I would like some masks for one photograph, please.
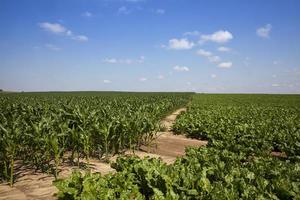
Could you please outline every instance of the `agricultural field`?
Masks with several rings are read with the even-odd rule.
[[[300,199],[300,159],[299,155],[300,129],[300,95],[210,95],[202,94],[193,96],[193,100],[189,104],[186,112],[181,114],[177,119],[173,127],[174,131],[179,134],[184,134],[190,137],[209,140],[207,147],[193,148],[187,148],[186,155],[176,160],[174,164],[166,165],[162,160],[151,158],[140,159],[136,157],[119,157],[112,167],[118,171],[114,174],[104,175],[87,173],[84,175],[76,171],[68,179],[56,181],[54,184],[58,187],[60,199],[190,199]]]
[[[56,178],[53,184],[58,190],[55,198],[66,199],[208,199],[300,199],[300,95],[203,94],[181,93],[111,93],[39,93],[7,94],[0,96],[1,102],[1,133],[1,181],[14,183],[14,163],[17,159],[24,164],[51,174]],[[172,127],[173,134],[179,138],[188,137],[209,142],[205,147],[188,147],[184,156],[179,157],[169,165],[160,158],[142,158],[132,155],[120,155],[125,149],[139,150],[140,146],[154,144],[158,136],[155,134],[166,127],[161,127],[160,121],[175,110],[183,107],[187,108],[186,112],[180,113]],[[102,159],[119,153],[118,159],[110,165],[115,171],[109,174],[93,173],[87,168],[84,172],[76,170],[67,178],[59,178],[59,166],[68,159],[75,165],[79,165],[79,159],[97,158]]]
[[[289,157],[297,159],[300,154],[300,95],[225,95],[217,95],[195,95],[192,102],[188,107],[188,111],[184,113],[177,118],[176,123],[173,128],[176,133],[183,133],[189,137],[200,139],[206,139],[210,141],[210,146],[221,149],[226,149],[235,152],[243,152],[249,155],[267,155],[271,152],[279,152],[283,153]]]
[[[300,200],[300,0],[213,0],[63,0],[24,1],[16,0],[0,0],[0,200],[206,200]]]
[[[79,159],[84,158],[88,161],[90,157],[105,158],[110,154],[116,154],[121,152],[126,149],[138,149],[140,145],[148,145],[155,137],[155,133],[161,128],[159,122],[163,117],[177,108],[184,106],[190,99],[191,93],[131,93],[89,92],[85,93],[77,92],[72,93],[14,93],[0,94],[0,174],[1,182],[9,181],[11,187],[14,182],[14,169],[15,161],[22,161],[23,164],[45,172],[52,173],[56,178],[58,175],[58,167],[65,159],[66,152],[69,156],[69,160],[75,165],[79,165]]]

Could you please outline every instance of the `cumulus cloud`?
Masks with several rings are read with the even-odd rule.
[[[218,43],[225,43],[231,40],[232,38],[233,40],[233,35],[228,31],[220,30],[211,34],[203,35],[201,35],[201,42],[210,41]]]
[[[165,14],[165,10],[163,9],[158,9],[157,8],[156,13],[161,15]]]
[[[203,49],[199,49],[196,53],[201,56],[208,57],[214,55],[212,53]]]
[[[211,56],[207,57],[209,61],[209,62],[216,63],[221,61],[221,58],[218,56],[212,55],[214,56]]]
[[[42,23],[37,24],[41,27],[40,28],[44,29],[46,31],[56,34],[62,34],[67,32],[67,29],[63,26],[61,24],[55,23],[44,22]]]
[[[84,41],[82,42],[88,41],[88,37],[84,35],[75,35],[77,36],[73,36],[72,39],[79,41]]]
[[[83,15],[81,16],[86,17],[92,17],[93,15],[93,14],[87,11],[81,14]]]
[[[219,63],[218,67],[223,68],[231,68],[232,66],[232,62],[221,62],[223,63]]]
[[[39,27],[48,32],[59,35],[63,35],[69,37],[71,39],[79,41],[84,42],[88,41],[88,37],[84,35],[79,35],[73,34],[73,32],[60,24],[56,23],[43,22],[38,24],[39,26]]]
[[[190,71],[188,67],[184,66],[181,66],[177,65],[173,67],[174,70],[180,72],[186,72]]]
[[[270,24],[268,24],[263,27],[261,27],[256,30],[256,34],[260,37],[265,38],[269,38],[270,33],[272,28],[272,25]]]
[[[103,80],[103,83],[107,84],[111,83],[111,80]]]
[[[211,74],[211,78],[215,79],[217,76],[216,74]]]
[[[200,56],[205,57],[207,58],[209,62],[211,62],[215,63],[220,61],[221,59],[219,56],[213,55],[214,54],[209,51],[207,51],[203,49],[200,49],[195,53]]]
[[[174,38],[174,39],[169,40],[169,43],[167,48],[169,49],[178,50],[185,50],[193,48],[195,44],[187,39],[186,38],[178,39]]]
[[[227,52],[231,51],[231,49],[227,47],[221,46],[220,47],[219,46],[217,50],[221,52]]]
[[[112,64],[127,64],[127,65],[140,63],[144,63],[145,58],[144,56],[140,56],[140,58],[136,59],[130,59],[128,58],[124,59],[108,58],[103,59],[102,62]]]

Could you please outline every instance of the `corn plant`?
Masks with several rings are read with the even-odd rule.
[[[183,93],[32,93],[25,93],[21,94],[0,94],[0,140],[1,144],[0,149],[0,175],[1,181],[8,180],[13,183],[14,166],[15,160],[22,164],[47,173],[51,171],[56,178],[58,177],[59,167],[64,161],[66,154],[70,155],[70,159],[74,165],[80,166],[80,158],[85,158],[88,163],[91,156],[96,156],[101,160],[104,154],[107,159],[111,154],[115,154],[128,148],[133,150],[138,149],[140,145],[149,143],[155,135],[159,122],[163,116],[180,106],[185,105],[190,99],[191,94]]]

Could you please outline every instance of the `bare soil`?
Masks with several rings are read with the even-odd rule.
[[[31,200],[35,199],[40,200],[51,200],[56,199],[55,194],[57,191],[56,187],[52,185],[52,181],[54,181],[53,175],[50,175],[33,170],[24,166],[17,166],[18,170],[17,179],[13,187],[6,184],[0,184],[0,200]],[[142,158],[147,156],[151,157],[160,158],[169,165],[175,161],[176,157],[184,155],[186,146],[203,146],[207,144],[207,141],[202,141],[193,139],[189,139],[181,135],[174,135],[171,130],[171,128],[178,114],[185,111],[185,108],[180,108],[160,122],[165,127],[166,131],[158,133],[158,136],[150,146],[143,146],[140,151],[136,151],[133,153]],[[101,172],[103,175],[114,171],[109,164],[95,159],[90,159],[89,165],[92,172]],[[70,166],[64,163],[60,168],[59,178],[63,178],[69,176],[73,170],[78,168],[75,166]],[[109,160],[114,162],[117,156],[116,155]],[[130,150],[124,153],[127,154],[133,154]],[[87,164],[85,160],[81,160],[82,163]]]
[[[150,153],[152,153],[160,155],[173,157],[174,159],[179,156],[183,156],[185,153],[185,148],[188,146],[198,147],[199,146],[203,146],[207,145],[207,141],[205,141],[194,139],[187,138],[183,135],[174,135],[171,129],[175,121],[177,116],[182,112],[186,111],[185,107],[177,110],[173,113],[165,118],[165,119],[161,121],[161,123],[166,129],[166,131],[158,133],[158,136],[154,142],[150,147],[143,146],[141,149]]]

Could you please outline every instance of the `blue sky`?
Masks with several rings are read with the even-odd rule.
[[[300,1],[284,0],[230,0],[226,1],[212,0],[207,1],[195,0],[41,0],[0,0],[0,88],[7,90],[22,91],[107,90],[142,91],[189,91],[219,93],[300,93]]]

